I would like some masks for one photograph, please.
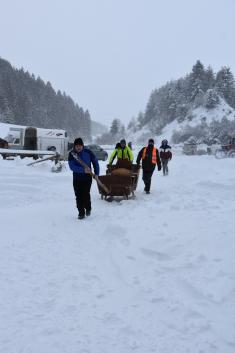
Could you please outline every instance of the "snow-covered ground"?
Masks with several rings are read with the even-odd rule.
[[[217,107],[213,109],[207,109],[201,106],[195,109],[191,112],[192,120],[187,119],[180,123],[176,120],[170,123],[165,126],[162,133],[158,138],[160,141],[166,137],[169,141],[174,131],[181,131],[187,127],[194,127],[199,126],[203,122],[209,125],[214,121],[219,121],[220,123],[224,117],[231,121],[235,119],[235,110],[226,103],[224,99],[220,98],[219,103]]]
[[[0,352],[7,353],[190,353],[235,353],[235,188],[234,159],[217,160],[210,156],[186,156],[176,155],[170,164],[170,177],[163,177],[161,173],[154,173],[151,195],[143,194],[143,184],[140,177],[135,200],[108,203],[101,200],[94,182],[92,188],[92,216],[82,221],[77,220],[72,184],[72,175],[68,168],[61,173],[50,173],[50,161],[27,168],[28,160],[7,161],[0,159],[0,310]],[[100,165],[105,171],[105,162]]]

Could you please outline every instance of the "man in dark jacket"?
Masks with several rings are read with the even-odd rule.
[[[164,139],[160,147],[160,156],[162,164],[163,170],[163,175],[168,175],[168,163],[172,158],[171,146],[168,145],[168,141],[165,139]]]
[[[76,198],[76,202],[79,214],[78,213],[78,218],[81,219],[85,218],[85,215],[90,217],[91,209],[91,205],[90,192],[92,181],[92,177],[89,168],[91,169],[91,163],[93,166],[95,175],[98,176],[99,174],[99,164],[97,159],[93,153],[88,148],[84,148],[84,144],[82,138],[76,138],[74,142],[74,146],[73,150],[69,153],[68,160],[69,166],[73,173],[73,183],[74,191]],[[86,164],[88,168],[87,169],[78,162],[77,158],[82,160]]]
[[[149,139],[147,147],[144,147],[139,151],[138,156],[136,162],[139,165],[142,158],[142,164],[143,174],[142,178],[144,182],[145,186],[144,191],[145,189],[146,194],[150,194],[151,178],[157,164],[158,170],[159,172],[161,169],[161,163],[158,151],[154,146],[154,141],[153,139]]]

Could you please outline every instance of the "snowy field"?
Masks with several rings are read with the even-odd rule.
[[[101,200],[94,182],[92,188],[92,216],[79,222],[72,188],[72,174],[68,167],[61,174],[50,173],[51,161],[27,167],[28,160],[3,161],[0,157],[0,289],[0,352],[5,353],[210,353],[235,353],[235,159],[216,160],[213,156],[176,156],[170,163],[170,177],[163,177],[161,173],[155,172],[152,184],[152,193],[148,195],[143,194],[143,184],[140,177],[135,200],[109,203]],[[105,162],[101,162],[101,169],[105,172]]]

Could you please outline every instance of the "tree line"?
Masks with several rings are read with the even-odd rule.
[[[13,68],[9,62],[0,58],[0,121],[7,123],[46,128],[65,129],[71,137],[82,136],[89,140],[91,139],[91,119],[89,111],[85,110],[72,100],[72,98],[59,90],[56,92],[53,88],[50,82],[44,82],[40,77],[36,77],[23,69],[19,69]]]
[[[161,134],[164,127],[176,119],[180,123],[184,121],[189,121],[193,119],[194,109],[202,107],[209,111],[217,107],[220,102],[220,98],[223,98],[231,108],[235,108],[235,83],[233,74],[228,66],[222,67],[216,74],[210,66],[205,68],[199,59],[193,67],[191,72],[182,78],[168,82],[163,86],[152,91],[146,107],[145,111],[140,113],[129,122],[127,129],[134,133],[146,126],[151,130],[153,134]],[[182,133],[176,131],[173,135],[175,143],[182,142],[191,134],[201,135],[202,138],[218,138],[222,135],[224,139],[231,129],[235,132],[235,122],[231,121],[228,117],[224,116],[221,122],[214,122],[209,126],[204,122],[197,128],[187,128],[187,131]],[[224,131],[221,134],[220,129]]]

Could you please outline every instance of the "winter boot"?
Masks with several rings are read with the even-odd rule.
[[[91,215],[91,210],[86,210],[86,215],[87,217]]]
[[[83,214],[79,214],[78,216],[78,220],[79,218],[80,220],[85,218],[85,215]]]

